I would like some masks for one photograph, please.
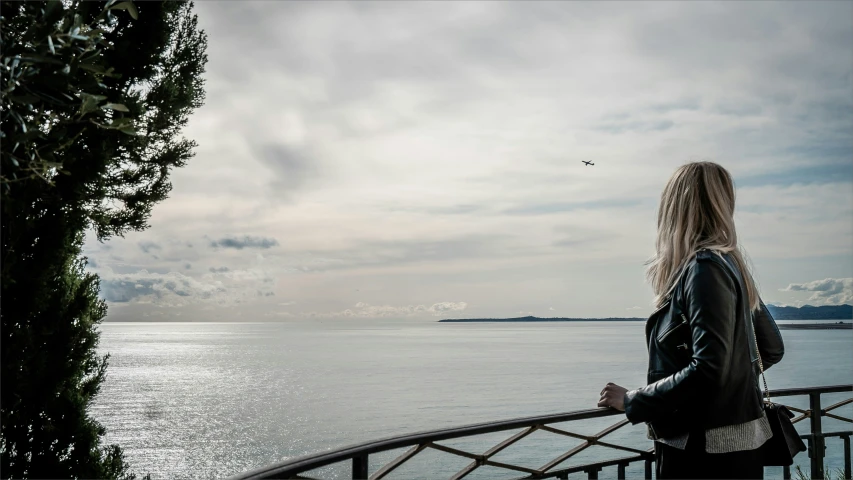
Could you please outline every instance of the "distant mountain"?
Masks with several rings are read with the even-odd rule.
[[[853,320],[853,306],[847,304],[830,306],[815,306],[807,305],[800,307],[785,307],[767,304],[767,308],[775,320]],[[557,317],[553,318],[546,318],[531,316],[523,317],[499,318],[442,319],[438,322],[463,322],[467,323],[488,322],[569,322],[592,321],[645,321],[647,317],[576,318]]]
[[[462,319],[447,319],[439,320],[439,322],[569,322],[592,321],[645,321],[647,318],[628,317],[594,318],[565,318],[561,317],[551,318],[546,318],[530,316],[525,317],[505,318]]]
[[[818,306],[806,305],[799,307],[779,306],[767,304],[766,307],[775,320],[825,320],[829,319],[842,320],[849,320],[853,319],[853,306],[847,304],[841,305]]]

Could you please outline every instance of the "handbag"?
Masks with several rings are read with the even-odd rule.
[[[771,427],[772,437],[763,444],[759,449],[762,460],[763,466],[789,466],[793,464],[793,459],[799,452],[806,451],[807,447],[799,435],[791,420],[795,416],[786,406],[773,403],[770,396],[758,347],[754,324],[752,324],[757,356],[764,386],[765,401],[763,408]]]

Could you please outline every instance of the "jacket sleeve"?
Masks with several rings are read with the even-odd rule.
[[[774,365],[780,362],[784,354],[784,343],[775,321],[764,303],[760,299],[760,307],[758,311],[753,313],[753,321],[759,352],[763,365],[765,371]]]
[[[693,356],[688,366],[669,376],[643,387],[627,392],[624,397],[625,414],[632,424],[654,421],[696,399],[705,397],[721,387],[728,375],[730,364],[728,352],[732,343],[735,330],[737,297],[734,281],[723,267],[709,260],[700,260],[695,263],[685,277],[684,290],[687,317],[691,332]]]

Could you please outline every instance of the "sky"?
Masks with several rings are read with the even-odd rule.
[[[196,2],[199,24],[209,38],[205,105],[194,113],[183,134],[199,143],[188,165],[173,172],[171,197],[154,207],[149,229],[100,243],[90,234],[84,249],[110,308],[106,321],[254,321],[389,318],[422,319],[520,316],[644,317],[652,312],[652,290],[645,280],[645,263],[654,253],[656,208],[664,185],[677,166],[696,160],[716,161],[732,173],[737,189],[736,226],[765,303],[796,306],[853,303],[853,2],[297,2]]]

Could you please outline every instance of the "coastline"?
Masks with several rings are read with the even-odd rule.
[[[637,321],[646,321],[646,318],[633,317],[589,318],[572,318],[556,317],[552,318],[532,317],[519,317],[515,318],[502,318],[446,319],[439,320],[436,322],[471,323],[496,323],[515,322],[519,323],[532,322],[612,322]]]
[[[823,330],[830,329],[849,330],[853,329],[853,323],[849,322],[842,323],[841,321],[837,323],[815,323],[811,324],[807,323],[785,324],[781,324],[777,323],[777,327],[781,330],[789,329],[804,330],[816,330],[820,329]]]
[[[460,319],[446,319],[438,320],[439,323],[531,323],[554,322],[636,322],[641,321],[646,322],[646,318],[633,317],[591,318],[570,318],[560,317],[548,318],[527,316],[529,317],[505,318],[482,318]],[[829,323],[822,319],[792,319],[802,323],[777,323],[778,329],[783,330],[829,330],[827,329],[848,330],[853,329],[853,322],[845,320],[839,320]],[[823,320],[822,324],[815,322]]]

